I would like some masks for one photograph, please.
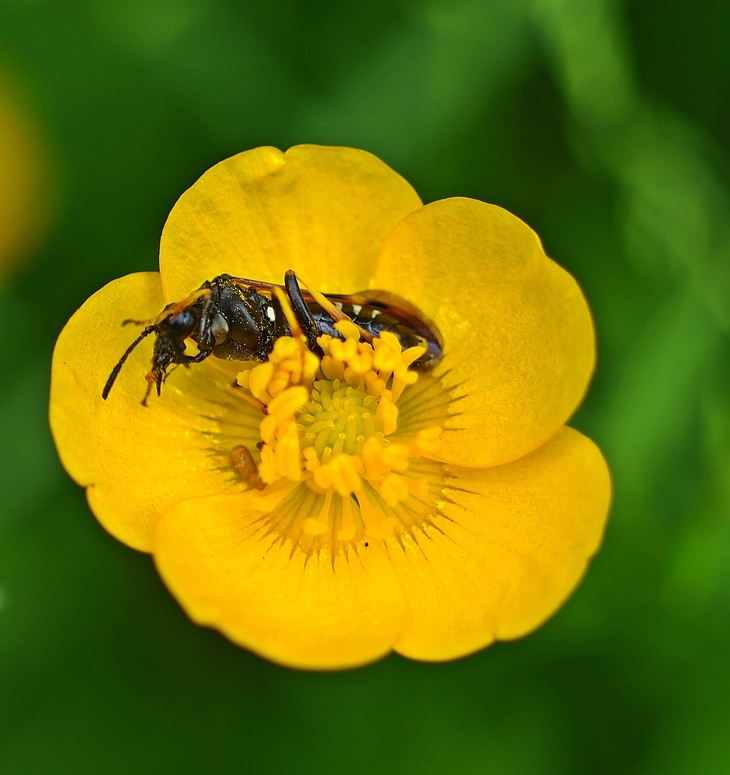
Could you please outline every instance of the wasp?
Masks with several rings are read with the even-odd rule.
[[[343,339],[334,323],[348,319],[358,327],[362,340],[370,342],[386,330],[393,333],[404,348],[422,346],[425,352],[411,365],[418,370],[430,370],[440,361],[443,353],[443,340],[438,328],[411,303],[388,291],[370,290],[351,295],[323,294],[310,287],[290,269],[285,274],[283,286],[240,278],[222,274],[206,282],[182,301],[168,304],[156,318],[149,321],[125,320],[123,324],[145,325],[143,330],[127,349],[111,372],[102,392],[102,398],[106,400],[130,353],[148,336],[155,334],[151,371],[146,375],[148,386],[142,405],[146,404],[153,387],[159,396],[171,366],[197,364],[212,356],[225,360],[262,362],[267,360],[278,337],[291,335],[291,314],[305,336],[309,350],[322,355],[317,338],[324,334]],[[195,342],[197,352],[189,355],[187,341]]]

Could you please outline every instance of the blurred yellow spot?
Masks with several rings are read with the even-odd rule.
[[[24,106],[9,78],[0,71],[0,280],[32,252],[39,243],[46,230],[49,218],[51,201],[50,164],[39,129]]]

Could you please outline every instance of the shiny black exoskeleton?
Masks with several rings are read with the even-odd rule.
[[[235,361],[266,361],[278,337],[292,333],[274,285],[224,275],[220,275],[205,283],[185,300],[168,305],[153,323],[149,323],[124,353],[111,373],[101,395],[106,399],[123,365],[134,348],[149,334],[156,334],[151,371],[147,374],[148,389],[143,401],[144,405],[153,385],[159,395],[169,367],[178,364],[186,366],[201,362],[210,356]],[[376,337],[386,330],[393,333],[404,347],[423,346],[427,350],[413,365],[414,369],[431,369],[442,357],[443,342],[439,331],[417,308],[394,294],[375,290],[352,295],[318,295],[301,289],[294,271],[287,271],[284,288],[297,321],[306,337],[308,349],[321,354],[316,338],[324,334],[342,338],[335,326],[336,320],[348,318],[359,327],[364,339]],[[198,352],[191,355],[186,352],[186,340],[195,341]]]

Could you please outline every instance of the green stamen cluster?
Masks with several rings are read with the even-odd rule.
[[[302,415],[297,419],[302,428],[300,438],[302,450],[312,447],[322,463],[326,463],[330,458],[339,454],[359,455],[366,439],[374,436],[385,437],[382,418],[377,415],[379,396],[370,395],[360,388],[355,388],[338,379],[314,381],[310,401],[304,406]]]

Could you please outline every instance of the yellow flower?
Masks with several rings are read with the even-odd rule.
[[[460,197],[423,205],[409,184],[374,156],[354,149],[298,146],[284,153],[272,148],[255,148],[216,165],[179,199],[164,226],[159,273],[134,274],[112,282],[87,301],[64,328],[54,352],[50,420],[63,465],[86,490],[91,508],[107,531],[134,548],[151,552],[165,582],[195,622],[218,628],[234,641],[286,666],[327,669],[364,664],[393,650],[419,660],[447,660],[530,632],[551,615],[574,589],[599,545],[610,501],[610,475],[594,443],[565,425],[583,396],[594,367],[594,335],[588,305],[573,278],[544,255],[539,239],[524,223],[499,207]],[[106,403],[100,394],[109,373],[133,337],[123,318],[147,319],[222,273],[278,284],[292,268],[323,293],[351,294],[364,289],[381,289],[405,297],[441,329],[445,356],[435,370],[417,375],[409,366],[421,351],[402,351],[394,336],[363,343],[346,321],[338,325],[342,339],[320,338],[324,356],[316,359],[296,336],[278,341],[269,361],[241,374],[242,364],[214,359],[176,371],[146,408],[140,405],[150,358],[149,338],[131,353]],[[258,473],[247,468],[248,451],[257,457]]]

